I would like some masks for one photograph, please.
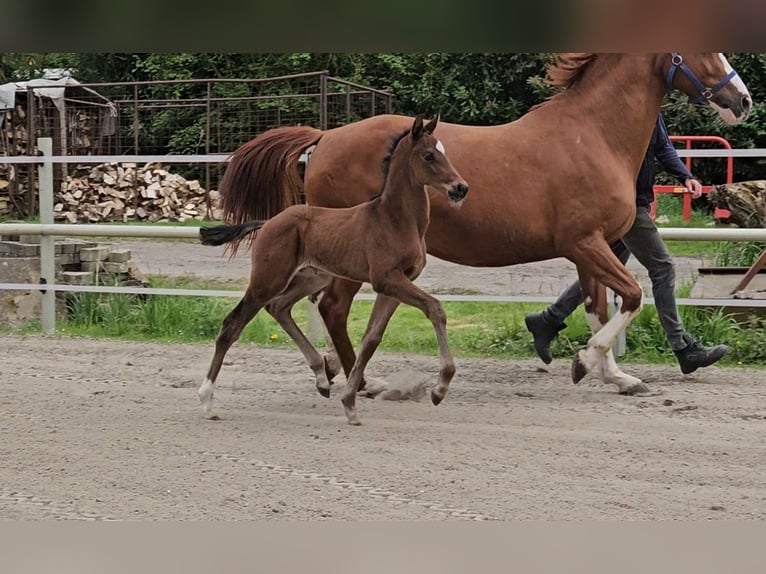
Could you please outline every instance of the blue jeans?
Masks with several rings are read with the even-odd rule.
[[[651,218],[648,207],[638,206],[634,224],[621,240],[612,245],[612,250],[623,263],[627,262],[631,254],[647,269],[650,280],[657,313],[670,345],[674,351],[684,349],[688,343],[684,338],[685,331],[681,320],[678,315],[675,297],[675,270],[670,254],[655,225]],[[552,325],[561,325],[583,300],[579,281],[576,281],[562,293],[554,303],[543,311],[543,318]]]

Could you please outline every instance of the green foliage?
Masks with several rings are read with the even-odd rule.
[[[718,247],[715,259],[715,265],[723,267],[751,267],[766,248],[766,244],[761,242],[721,242]]]

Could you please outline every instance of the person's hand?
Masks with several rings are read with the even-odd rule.
[[[690,178],[685,181],[685,187],[687,191],[691,193],[692,197],[695,199],[699,198],[702,194],[702,185],[697,179]]]

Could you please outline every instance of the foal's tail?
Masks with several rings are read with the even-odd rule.
[[[203,245],[220,245],[234,241],[238,242],[250,234],[260,229],[265,223],[265,221],[252,221],[243,224],[225,225],[220,225],[212,227],[201,227],[199,231],[200,240]]]
[[[272,129],[261,134],[238,148],[230,158],[219,187],[223,216],[227,222],[239,224],[254,220],[267,220],[291,205],[301,203],[302,182],[297,168],[298,160],[305,150],[319,141],[323,134],[321,130],[306,126],[292,126]]]

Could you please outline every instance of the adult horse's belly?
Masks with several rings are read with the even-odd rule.
[[[456,209],[437,191],[431,190],[431,216],[426,238],[428,252],[447,261],[473,266],[501,266],[561,256],[578,231],[572,228],[572,212],[577,201],[568,188],[553,196],[548,175],[538,167],[539,159],[526,151],[530,146],[529,136],[515,149],[505,127],[468,128],[442,122],[434,133],[444,144],[447,156],[469,185],[469,192],[461,208]],[[378,116],[326,132],[310,158],[305,181],[305,193],[308,204],[329,207],[346,207],[367,201],[383,188],[383,164],[392,137],[411,126],[412,119],[396,116]],[[598,227],[594,221],[577,221],[573,226],[584,230]],[[561,228],[562,217],[570,221],[566,231]],[[550,139],[545,148],[550,149]],[[538,133],[537,138],[546,139]]]

